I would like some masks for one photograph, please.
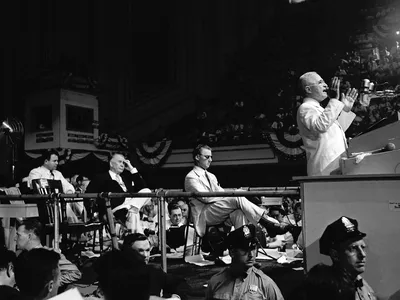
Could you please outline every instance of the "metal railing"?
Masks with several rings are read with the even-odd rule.
[[[219,197],[262,196],[267,197],[300,196],[300,187],[256,187],[252,188],[228,189],[223,192],[184,192],[181,190],[169,190],[159,189],[154,192],[148,193],[119,193],[103,192],[99,193],[71,194],[52,193],[44,195],[0,195],[0,199],[16,200],[43,199],[53,202],[55,212],[59,211],[59,206],[63,198],[65,203],[72,202],[79,202],[85,199],[90,199],[97,198],[104,199],[106,207],[106,213],[113,249],[118,249],[118,241],[116,233],[113,215],[111,207],[111,202],[113,198],[121,198],[123,197],[138,198],[148,197],[153,199],[157,199],[159,208],[158,212],[159,220],[159,237],[162,262],[162,267],[165,272],[167,271],[166,242],[166,198],[173,198],[177,197],[186,198],[209,197]],[[55,213],[54,226],[54,248],[58,250],[60,241],[59,226],[60,220],[57,213]],[[81,198],[78,200],[73,200],[77,198]]]

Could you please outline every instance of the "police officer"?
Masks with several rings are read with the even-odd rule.
[[[231,265],[219,273],[213,276],[208,283],[206,295],[206,299],[242,299],[246,300],[255,299],[281,300],[283,297],[281,292],[274,281],[260,270],[254,267],[256,256],[257,243],[255,226],[252,223],[239,228],[229,234],[225,241],[229,250],[232,261]]]
[[[360,275],[365,271],[367,252],[365,241],[362,239],[367,235],[358,229],[358,222],[354,219],[343,216],[339,219],[327,226],[320,239],[319,243],[320,249],[320,253],[331,257],[333,264],[331,268],[332,273],[339,282],[341,286],[351,290],[355,295],[355,299],[365,299],[372,300],[376,298],[372,289]]]

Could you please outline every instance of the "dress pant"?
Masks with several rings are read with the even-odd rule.
[[[204,215],[207,225],[217,225],[222,223],[222,221],[226,220],[225,224],[233,226],[237,229],[244,225],[248,224],[249,222],[255,225],[259,224],[259,221],[265,210],[259,207],[252,203],[244,197],[226,197],[222,198],[219,198],[216,202],[205,205],[202,212]]]

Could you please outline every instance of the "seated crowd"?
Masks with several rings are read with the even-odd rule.
[[[111,207],[120,241],[120,248],[104,252],[96,261],[94,268],[98,276],[99,290],[90,297],[109,299],[119,299],[135,290],[135,299],[185,298],[185,280],[169,275],[149,264],[150,254],[159,252],[158,223],[158,204],[156,200],[148,197],[136,198],[126,198],[122,197],[111,200]],[[285,207],[264,207],[255,199],[248,199],[244,197],[197,197],[191,198],[167,199],[166,243],[169,252],[183,252],[188,242],[187,235],[192,236],[196,235],[211,243],[206,237],[213,227],[223,226],[228,230],[221,236],[224,247],[210,255],[211,259],[222,255],[223,250],[229,250],[229,254],[240,262],[240,258],[232,248],[235,243],[226,243],[227,237],[232,232],[247,230],[248,226],[258,236],[257,245],[266,248],[281,248],[285,245],[302,248],[297,229],[301,227],[301,202],[295,202]],[[80,269],[80,255],[68,259],[59,250],[44,244],[46,218],[40,217],[17,220],[15,224],[16,233],[15,240],[17,253],[2,248],[0,271],[0,290],[11,299],[48,299],[79,281],[82,275]],[[108,171],[89,179],[81,175],[76,175],[67,180],[56,168],[58,164],[58,153],[50,150],[43,156],[42,165],[30,172],[18,189],[23,193],[48,193],[52,191],[43,186],[43,179],[60,181],[59,192],[68,193],[132,192],[147,193],[151,192],[137,169],[120,153],[113,154],[110,159]],[[206,145],[199,145],[193,152],[194,167],[185,178],[185,191],[194,192],[223,191],[214,175],[207,170],[212,161],[211,148]],[[67,202],[65,206],[68,224],[78,224],[89,220],[106,223],[106,205],[104,199],[99,197],[94,199],[85,199],[80,202]],[[279,289],[271,279],[272,291],[276,299],[283,299]],[[92,235],[86,233],[76,237],[78,241],[93,238]],[[100,234],[104,237],[111,237],[105,229]],[[260,271],[254,270],[258,277]],[[6,195],[9,189],[3,189]]]

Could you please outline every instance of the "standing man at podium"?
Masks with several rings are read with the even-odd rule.
[[[309,72],[302,75],[299,80],[301,88],[304,94],[304,99],[297,112],[297,122],[307,156],[307,172],[308,176],[318,176],[329,175],[333,172],[336,173],[339,169],[340,158],[346,156],[347,143],[346,139],[345,132],[355,118],[355,114],[351,110],[359,92],[353,88],[340,95],[340,80],[335,76],[332,81],[331,91],[334,95],[330,98],[328,105],[324,108],[319,104],[328,97],[329,87],[321,77],[315,72]]]

